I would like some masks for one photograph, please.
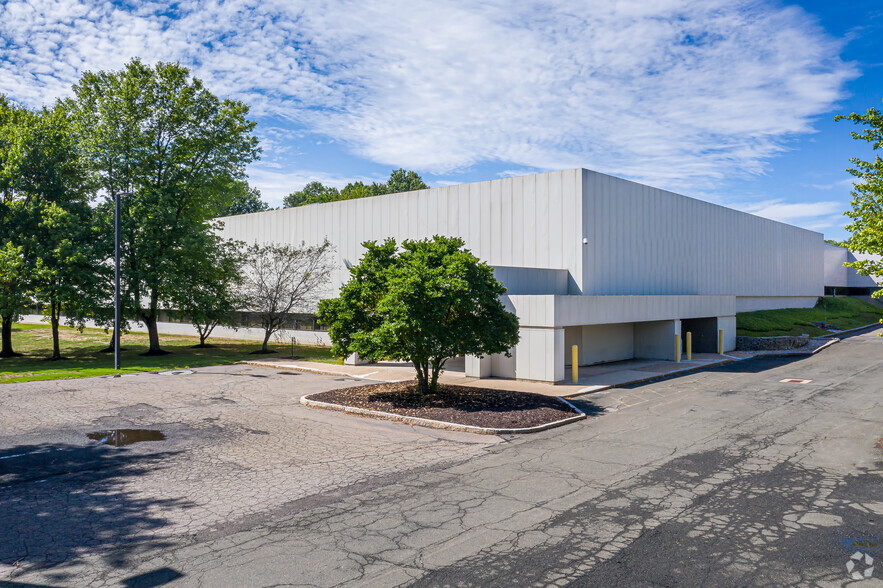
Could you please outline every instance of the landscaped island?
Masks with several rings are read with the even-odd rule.
[[[528,429],[540,430],[554,424],[562,424],[585,416],[560,398],[532,393],[445,384],[439,384],[436,392],[428,394],[419,391],[416,381],[405,381],[341,388],[307,396],[304,404],[358,413],[379,418],[390,418],[416,424],[450,428],[479,428],[489,432],[533,432]]]

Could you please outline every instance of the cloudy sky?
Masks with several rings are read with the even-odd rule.
[[[397,166],[417,170],[431,186],[581,166],[621,176],[824,232],[830,238],[844,238],[842,211],[849,206],[848,157],[868,154],[868,149],[849,138],[850,123],[832,123],[833,115],[881,106],[883,95],[883,5],[877,0],[779,2],[771,0],[485,0],[391,0],[386,2],[329,0],[185,0],[181,1],[5,0],[0,5],[0,91],[27,105],[38,106],[65,95],[83,71],[121,67],[130,57],[183,62],[217,94],[240,99],[251,105],[265,153],[249,170],[250,180],[272,205],[313,179],[340,186],[353,179],[382,180]]]

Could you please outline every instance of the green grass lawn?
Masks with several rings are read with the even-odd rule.
[[[0,384],[4,383],[86,377],[113,374],[113,353],[100,353],[110,342],[110,334],[98,329],[86,329],[81,333],[74,329],[63,327],[60,332],[62,354],[66,359],[55,361],[48,361],[52,346],[51,330],[48,325],[15,324],[13,330],[13,347],[22,357],[0,359]],[[121,372],[142,372],[236,363],[244,360],[291,356],[292,345],[270,345],[278,353],[274,355],[251,355],[252,351],[260,348],[260,342],[211,338],[207,341],[214,347],[193,348],[200,340],[196,337],[173,335],[160,335],[161,348],[172,353],[167,355],[146,357],[140,355],[147,350],[147,334],[131,333],[122,336]],[[294,346],[294,353],[300,360],[333,363],[342,363],[332,355],[329,348],[313,346]]]
[[[842,330],[865,326],[883,319],[883,308],[855,298],[843,297],[825,297],[812,308],[802,308],[758,311],[736,314],[737,334],[756,337],[807,334],[815,336],[829,333],[810,323],[823,321]]]

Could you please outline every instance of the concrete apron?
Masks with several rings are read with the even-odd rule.
[[[461,367],[443,372],[439,382],[451,384],[493,389],[518,391],[535,393],[556,397],[572,397],[639,382],[727,363],[750,356],[706,354],[694,354],[692,360],[678,362],[659,360],[637,359],[580,367],[578,371],[578,382],[567,381],[554,383],[497,378],[484,378],[466,377]],[[403,362],[386,362],[362,365],[345,365],[289,360],[280,358],[244,362],[251,365],[324,374],[364,381],[368,383],[411,380],[415,378],[415,370],[411,365]],[[569,367],[566,376],[571,377]]]

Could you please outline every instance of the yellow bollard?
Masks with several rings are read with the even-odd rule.
[[[724,351],[724,333],[723,329],[719,329],[718,353],[719,355],[723,355]]]
[[[578,371],[579,361],[578,346],[573,344],[572,349],[572,379],[573,383],[578,383]]]
[[[685,341],[686,345],[686,360],[691,362],[692,356],[692,336],[691,332],[687,332]]]
[[[680,363],[681,359],[681,351],[680,334],[675,334],[675,361]]]

